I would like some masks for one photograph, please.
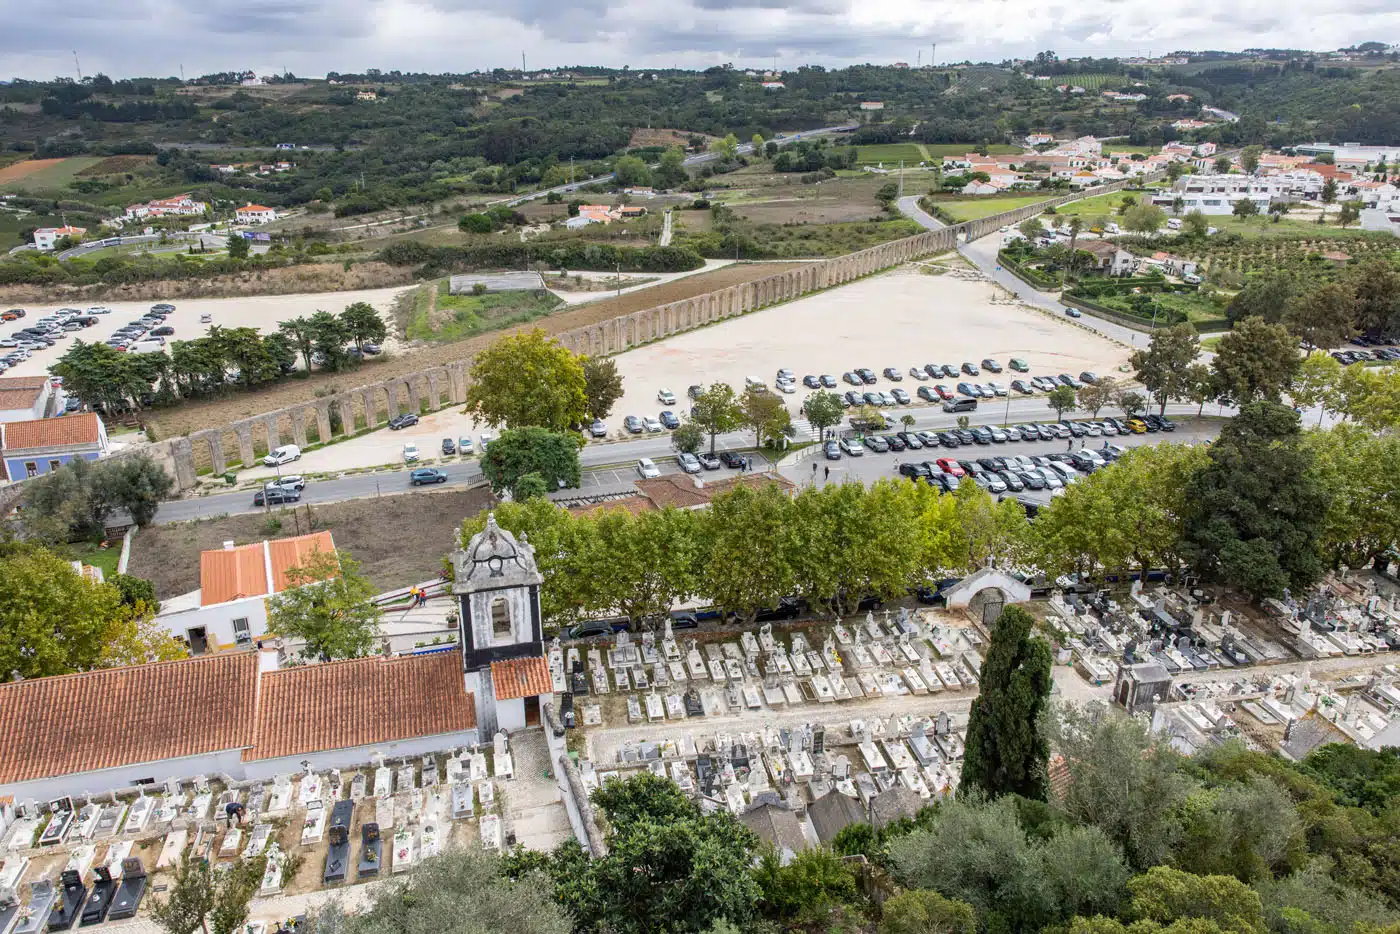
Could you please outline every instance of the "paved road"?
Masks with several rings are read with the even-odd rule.
[[[670,245],[673,233],[672,211],[668,210],[664,212],[663,229],[658,241],[658,245],[664,247]]]

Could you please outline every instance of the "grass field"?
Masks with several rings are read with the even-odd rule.
[[[1156,296],[1159,307],[1181,312],[1193,323],[1222,317],[1225,309],[1197,293],[1164,293]],[[1131,309],[1126,296],[1096,298],[1100,304],[1129,313]]]
[[[1051,89],[1060,84],[1083,87],[1088,91],[1095,91],[1106,85],[1116,86],[1132,82],[1130,78],[1120,75],[1093,73],[1086,73],[1082,74],[1056,75],[1048,83]]]
[[[408,338],[447,342],[458,341],[477,334],[533,320],[547,315],[561,304],[561,300],[549,293],[539,297],[530,291],[494,293],[479,296],[450,294],[448,278],[436,284],[436,302],[427,302],[427,289],[421,290],[413,315],[406,328]]]
[[[62,188],[70,184],[82,172],[103,161],[102,157],[71,157],[46,165],[37,171],[19,175],[0,182],[0,190],[12,192],[25,191],[35,191]],[[12,172],[23,167],[24,163],[19,163],[6,169]]]
[[[925,144],[911,142],[857,146],[858,152],[857,165],[874,165],[882,163],[887,167],[897,164],[902,158],[907,166],[925,162],[939,161],[946,156],[962,156],[977,149],[978,143]],[[987,147],[989,154],[1010,154],[1022,152],[1019,147],[998,144]]]
[[[963,201],[936,201],[937,205],[958,221],[974,220],[1047,200],[1045,196],[1032,195],[1028,196],[994,196],[980,197]]]
[[[116,573],[121,553],[121,543],[119,539],[104,549],[93,543],[89,542],[69,543],[64,549],[73,560],[80,560],[86,564],[100,568],[106,578]]]
[[[1060,206],[1056,209],[1058,214],[1087,216],[1092,215],[1116,215],[1124,195],[1131,195],[1140,201],[1142,194],[1135,192],[1111,192],[1106,194],[1091,197]]]

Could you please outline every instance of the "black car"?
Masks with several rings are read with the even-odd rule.
[[[1011,388],[1020,393],[1027,395],[1033,394],[1034,390],[1025,380],[1018,379],[1011,382]]]
[[[298,502],[301,496],[297,491],[273,487],[269,487],[265,490],[259,490],[254,494],[253,505],[259,507],[267,505],[279,505]]]
[[[820,377],[820,381],[823,388],[836,388],[838,384],[836,377],[828,374],[824,374]]]
[[[877,379],[874,371],[869,368],[858,368],[854,371],[865,385],[872,385],[876,383]]]
[[[1074,421],[1066,421],[1059,423],[1068,429],[1072,437],[1078,438],[1083,437],[1087,434],[1087,429],[1082,423]]]
[[[660,412],[659,419],[663,426],[668,429],[674,429],[680,427],[680,420],[669,410]]]
[[[973,437],[974,443],[982,445],[990,445],[993,440],[992,435],[989,429],[983,426],[969,430]]]
[[[920,386],[917,391],[917,396],[927,402],[936,403],[940,401],[939,397],[934,389],[929,386]]]
[[[882,374],[888,379],[892,381],[903,381],[903,375],[896,367],[885,367]]]
[[[419,422],[419,415],[412,413],[408,413],[397,416],[389,421],[388,426],[391,430],[399,430],[408,427],[417,425]]]
[[[625,416],[624,423],[624,427],[629,433],[638,434],[642,433],[644,429],[641,419],[633,415]]]
[[[861,393],[854,390],[849,390],[843,396],[845,403],[849,406],[858,406],[864,404],[864,399]]]
[[[963,362],[961,366],[961,372],[970,376],[976,376],[980,375],[980,369],[977,364],[969,362]]]
[[[1161,430],[1168,432],[1171,432],[1176,430],[1177,425],[1165,416],[1158,416],[1158,419]]]
[[[951,431],[943,431],[937,433],[937,437],[941,446],[951,448],[955,448],[961,445],[961,440]]]
[[[817,389],[821,388],[821,382],[817,376],[813,375],[807,375],[803,377],[802,384],[809,389]]]
[[[924,445],[914,432],[904,431],[896,432],[897,437],[905,444],[908,449],[913,450],[922,449]]]
[[[574,640],[592,638],[600,636],[610,636],[618,632],[625,631],[630,628],[630,621],[624,617],[617,618],[588,620],[567,630],[565,634],[565,638]]]
[[[173,336],[175,333],[175,329],[171,326],[161,326],[153,329],[151,333],[154,336]]]
[[[848,371],[842,374],[842,380],[848,384],[853,385],[862,385],[863,382],[860,376],[853,371]]]
[[[952,476],[952,475],[938,471],[928,478],[929,485],[937,486],[942,493],[951,493],[956,491],[960,479]]]
[[[900,464],[898,468],[898,473],[902,476],[912,479],[924,478],[932,476],[933,472],[929,468],[928,463],[914,463],[906,462]]]
[[[448,478],[445,472],[437,468],[418,468],[410,473],[411,486],[430,484],[445,483]]]
[[[926,364],[923,369],[931,378],[936,379],[942,378],[944,375],[944,368],[942,365]]]
[[[1033,490],[1042,490],[1046,488],[1045,480],[1038,470],[1021,470],[1016,473],[1026,489]]]
[[[441,449],[442,454],[447,455],[456,455],[456,446],[455,441],[450,437],[442,438]]]
[[[732,468],[738,468],[744,465],[746,456],[730,450],[720,453],[719,457],[724,466]]]
[[[972,431],[969,429],[956,428],[951,430],[961,444],[971,444],[976,443],[976,439]]]
[[[863,445],[873,452],[878,453],[885,453],[890,450],[890,446],[887,440],[881,436],[871,435],[863,438]]]
[[[990,358],[982,360],[981,367],[991,373],[1000,373],[1004,370],[1001,365],[995,360]]]
[[[996,476],[1002,480],[1010,491],[1015,492],[1021,492],[1025,489],[1025,485],[1017,473],[1009,470],[1003,470],[994,472]]]
[[[695,456],[704,470],[718,470],[721,466],[721,459],[712,454],[706,453],[699,453]]]
[[[890,451],[895,452],[900,452],[906,450],[907,446],[903,440],[897,435],[882,436],[888,445]]]
[[[1003,468],[996,463],[995,459],[991,457],[982,457],[976,459],[976,463],[985,470],[990,471],[997,471]]]

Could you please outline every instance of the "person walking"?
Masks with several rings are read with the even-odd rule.
[[[1073,448],[1073,437],[1067,440],[1067,446],[1066,450],[1070,452]]]
[[[812,472],[814,476],[817,472],[819,465],[815,460],[812,465]]]
[[[409,594],[410,598],[410,609],[418,607],[418,597],[419,591],[417,585],[413,585],[410,590]]]
[[[830,470],[829,466],[824,467],[824,479],[829,481],[830,474]]]

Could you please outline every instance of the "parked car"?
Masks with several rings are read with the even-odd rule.
[[[645,479],[655,478],[660,476],[660,471],[654,462],[649,458],[639,458],[636,464],[636,469],[639,475]]]
[[[896,434],[881,436],[886,443],[889,451],[896,452],[901,452],[907,449],[907,444]]]
[[[593,438],[606,438],[607,434],[607,428],[605,423],[599,419],[595,419],[590,426],[590,433]]]
[[[1065,307],[1064,314],[1068,317],[1076,319],[1082,317],[1082,313],[1078,309],[1071,307]]]
[[[443,438],[441,444],[441,451],[443,455],[456,455],[456,445],[453,439],[449,437],[447,438]]]
[[[872,435],[861,439],[864,446],[876,453],[885,453],[890,450],[890,446],[888,442],[884,437],[876,435]]]
[[[473,443],[470,436],[460,436],[457,441],[458,453],[463,456],[470,455],[473,451]]]
[[[918,367],[911,367],[909,371],[909,375],[916,380],[925,381],[930,378],[926,370]]]
[[[942,431],[937,433],[937,438],[941,447],[956,448],[962,444],[957,435],[950,431]]]
[[[265,484],[264,488],[274,488],[293,491],[298,493],[305,488],[307,481],[303,476],[293,474],[283,476],[276,479],[272,480]]]
[[[285,489],[270,486],[255,492],[252,505],[259,507],[299,502],[300,496],[298,491]]]
[[[1027,362],[1020,358],[1011,358],[1007,365],[1014,371],[1024,373],[1029,372],[1029,366]]]
[[[1011,388],[1020,393],[1026,395],[1033,394],[1034,390],[1025,380],[1018,379],[1012,381]]]
[[[983,360],[981,363],[981,367],[991,373],[1001,373],[1003,370],[1002,366],[994,359],[989,358]]]
[[[961,373],[971,376],[976,376],[980,375],[980,369],[978,365],[974,363],[964,361],[961,366]]]
[[[910,404],[911,400],[907,392],[899,387],[891,389],[890,394],[896,403],[905,405]]]
[[[695,456],[703,469],[708,471],[717,470],[721,468],[721,462],[719,458],[713,454],[701,452]]]
[[[669,406],[674,405],[676,401],[673,393],[667,389],[661,389],[657,395],[658,402],[664,405]]]
[[[408,442],[403,445],[402,452],[403,458],[405,463],[414,463],[420,460],[421,455],[418,446],[413,442]]]
[[[699,400],[704,392],[704,387],[700,384],[691,384],[687,390],[687,396],[692,400]]]
[[[1082,371],[1078,379],[1084,384],[1093,385],[1097,384],[1098,380],[1097,374],[1091,371]]]
[[[869,368],[858,368],[854,371],[860,378],[863,383],[867,385],[873,385],[876,381],[876,376],[873,370]]]
[[[410,473],[411,486],[430,484],[445,483],[448,478],[446,473],[441,468],[417,468]]]
[[[809,374],[804,376],[802,382],[805,387],[811,389],[817,389],[821,388],[821,381],[817,376]]]
[[[660,412],[659,420],[664,427],[668,429],[674,429],[680,427],[680,421],[674,413],[668,410]]]
[[[894,367],[885,367],[882,374],[888,379],[892,381],[902,381],[903,377],[901,371]]]
[[[412,413],[408,413],[397,416],[389,421],[388,426],[391,430],[398,430],[419,424],[419,415]]]
[[[941,471],[954,477],[960,478],[966,475],[966,471],[955,458],[944,457],[936,459],[936,463]]]
[[[263,464],[270,467],[274,467],[293,462],[300,459],[301,453],[299,446],[293,444],[276,447],[263,458]]]
[[[941,401],[934,387],[922,386],[917,389],[917,396],[924,401],[933,402]]]
[[[923,444],[916,433],[907,431],[899,431],[896,436],[911,450],[923,449]]]
[[[863,456],[865,452],[864,447],[857,438],[842,438],[839,444],[840,450],[845,454],[849,456],[856,457]]]
[[[838,442],[834,440],[829,440],[824,443],[823,447],[824,457],[828,460],[840,460],[842,455],[841,448]]]
[[[820,377],[820,381],[823,388],[837,388],[838,382],[835,376],[828,374],[824,374]]]
[[[1128,428],[1132,433],[1139,434],[1146,433],[1148,429],[1146,423],[1139,418],[1129,418],[1126,423]]]
[[[625,416],[624,423],[624,427],[629,433],[638,434],[644,431],[643,423],[639,418],[633,415]]]
[[[663,431],[663,426],[659,420],[649,417],[644,417],[643,424],[646,431],[650,433],[658,433]]]
[[[677,461],[682,471],[688,474],[695,474],[701,471],[701,465],[697,457],[693,454],[682,452],[677,456]]]
[[[849,390],[844,393],[843,398],[847,406],[859,406],[864,404],[863,395],[855,390]]]

